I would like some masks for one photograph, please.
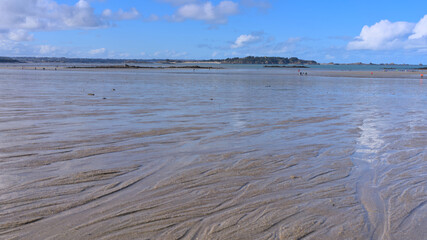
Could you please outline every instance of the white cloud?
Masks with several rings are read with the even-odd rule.
[[[1,0],[0,5],[0,32],[7,32],[10,40],[19,41],[27,41],[32,39],[32,35],[27,32],[36,31],[44,31],[83,28],[94,28],[106,26],[106,24],[99,16],[95,15],[93,9],[88,2],[84,0],[80,0],[74,5],[59,4],[53,0]]]
[[[365,25],[362,29],[360,35],[355,38],[354,41],[349,42],[346,49],[353,50],[380,50],[403,49],[416,49],[427,48],[427,14],[418,23],[404,22],[391,22],[388,20],[383,20],[371,26]]]
[[[116,14],[109,10],[104,10],[103,14],[99,15],[95,13],[88,0],[79,0],[75,5],[61,4],[57,3],[57,0],[0,0],[0,38],[16,41],[28,41],[33,39],[32,35],[28,32],[65,30],[74,29],[90,29],[106,27],[110,25],[108,19],[121,20],[125,20],[137,18],[140,14],[135,8],[131,8],[130,11],[119,10]]]
[[[409,39],[419,39],[427,36],[427,15],[425,15],[416,25],[414,28],[413,33],[410,37],[409,35]]]
[[[262,39],[261,38],[261,37],[256,35],[250,34],[246,35],[241,35],[235,40],[234,44],[231,45],[231,48],[235,49],[236,48],[240,48],[248,44],[256,42]]]
[[[254,55],[269,56],[294,56],[303,57],[307,52],[307,45],[303,42],[312,41],[312,39],[297,37],[289,38],[283,41],[277,41],[276,38],[262,31],[256,31],[249,34],[244,34],[237,37],[234,41],[217,45],[214,43],[205,43],[197,45],[200,48],[205,48],[210,50],[216,54],[216,56],[231,56],[235,55],[242,56],[249,55],[256,56]]]
[[[65,56],[74,57],[80,57],[81,55],[78,49],[74,49],[73,51],[69,51],[68,49],[56,46],[48,45],[34,45],[24,41],[23,42],[8,40],[0,40],[0,55],[11,56],[44,56],[55,57],[53,56],[61,57]]]
[[[239,12],[239,3],[231,0],[224,0],[220,1],[217,5],[213,4],[212,1],[202,0],[156,0],[158,1],[168,3],[177,8],[176,12],[171,16],[167,16],[166,19],[177,22],[188,20],[194,20],[203,21],[208,24],[212,24],[211,28],[215,28],[219,24],[227,24],[229,16],[237,15]],[[271,7],[269,0],[240,0],[240,4],[244,7],[249,8],[256,8],[261,11],[264,12]],[[154,17],[146,20],[148,21],[156,21],[159,19],[155,14]]]
[[[123,9],[119,9],[115,14],[112,10],[108,9],[105,9],[102,14],[102,16],[108,19],[121,20],[130,20],[139,18],[141,15],[137,9],[136,8],[132,8],[128,11],[124,11]]]
[[[43,45],[39,46],[40,50],[39,49],[40,54],[44,55],[48,55],[53,53],[58,50],[58,48],[54,46],[46,45]]]
[[[106,49],[104,48],[100,48],[98,49],[94,49],[89,51],[89,54],[93,55],[97,55],[102,54],[106,52]]]
[[[102,16],[109,18],[113,16],[113,13],[111,9],[106,9],[102,12]]]
[[[54,10],[59,11],[61,15],[58,19],[58,15],[54,15],[53,19],[48,19],[48,20],[59,20],[56,27],[59,28],[65,27],[66,28],[96,28],[105,25],[105,24],[99,17],[94,14],[94,10],[87,1],[83,0],[79,0],[74,6],[62,5],[57,5],[59,8]],[[44,0],[49,2],[50,0]],[[41,1],[37,0],[35,1]]]
[[[0,29],[12,29],[35,30],[51,30],[75,28],[89,28],[102,26],[105,24],[99,17],[94,14],[94,10],[87,1],[83,0],[78,1],[75,5],[58,4],[53,0],[2,0],[0,3]]]
[[[411,34],[415,24],[407,22],[397,22],[393,23],[387,20],[381,20],[381,21],[371,26],[364,26],[359,36],[353,41],[348,44],[348,49],[361,49],[380,50],[398,48],[402,46],[403,42],[403,38]]]
[[[217,5],[215,6],[209,1],[204,3],[189,3],[185,4],[178,8],[176,12],[171,19],[174,21],[183,21],[188,19],[195,20],[205,21],[206,23],[213,24],[223,24],[227,23],[229,16],[235,15],[239,12],[237,3],[230,1],[222,1]]]
[[[8,40],[0,40],[0,50],[2,54],[0,55],[13,55],[17,56],[22,51],[27,51],[27,50],[26,46],[17,42]]]
[[[33,35],[24,30],[17,29],[17,30],[4,31],[6,32],[2,34],[0,34],[0,39],[6,40],[19,41],[32,41],[33,39]]]
[[[140,17],[140,13],[135,9],[137,8],[131,8],[128,12],[124,11],[121,8],[118,12],[118,15],[120,20],[127,20],[136,19]]]

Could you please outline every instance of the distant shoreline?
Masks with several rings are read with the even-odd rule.
[[[221,59],[125,59],[81,58],[49,57],[6,57],[0,56],[0,64],[77,64],[102,64],[106,65],[111,64],[117,65],[126,64],[203,64],[238,64],[251,65],[256,64],[263,65],[286,66],[293,66],[298,65],[307,66],[311,65],[334,66],[385,66],[383,67],[392,69],[397,67],[412,66],[418,66],[421,71],[427,69],[426,65],[421,64],[391,63],[365,63],[361,62],[347,63],[337,63],[333,62],[325,63],[319,63],[313,60],[305,60],[294,57],[286,58],[288,57],[264,57],[250,56],[239,58],[240,57]]]
[[[110,65],[90,66],[75,66],[67,67],[65,68],[74,69],[225,69],[221,67],[207,67],[195,65],[196,66],[169,66],[165,67],[161,66],[157,67],[141,66],[128,65],[126,64],[124,65]]]
[[[304,72],[307,72],[307,76],[299,76],[297,69],[302,66],[293,67],[265,66],[258,69],[261,71],[252,71],[255,69],[250,69],[252,74],[267,74],[302,77],[310,77],[314,76],[319,77],[332,77],[355,78],[370,78],[374,79],[379,78],[394,78],[417,79],[422,79],[421,75],[427,79],[427,69],[414,69],[402,71],[373,70],[365,69],[367,70],[335,70],[325,69],[305,68]],[[213,70],[224,71],[229,73],[233,73],[234,68],[229,68],[205,66],[194,65],[188,66],[144,66],[122,65],[75,66],[56,66],[48,65],[28,66],[20,64],[14,65],[0,65],[0,69],[31,71],[79,71],[77,70],[86,71],[100,70],[109,71],[125,71],[132,70],[139,71],[150,70],[154,71],[173,70]],[[271,72],[266,70],[271,68]],[[276,68],[276,72],[272,70]],[[241,71],[243,68],[238,70]]]

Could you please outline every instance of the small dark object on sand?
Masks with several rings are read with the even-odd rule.
[[[112,91],[116,91],[117,90],[113,88]]]
[[[108,98],[104,97],[103,100],[104,98],[104,100]]]
[[[215,99],[211,98],[210,98],[211,101]]]
[[[95,94],[93,93],[88,93],[89,96],[95,96]]]

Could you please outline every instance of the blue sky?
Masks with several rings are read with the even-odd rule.
[[[427,0],[389,1],[370,1],[362,0],[356,1],[334,0],[325,1],[311,0],[302,1],[272,0],[144,0],[137,1],[123,0],[0,0],[0,56],[43,56],[66,57],[121,58],[151,58],[200,59],[242,57],[250,55],[267,56],[296,57],[324,62],[351,62],[398,63],[427,64]]]

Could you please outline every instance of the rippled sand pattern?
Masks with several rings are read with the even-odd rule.
[[[163,71],[46,71],[0,70],[0,239],[423,239],[427,234],[427,85],[416,79],[370,79],[291,76],[264,70],[236,70]]]

